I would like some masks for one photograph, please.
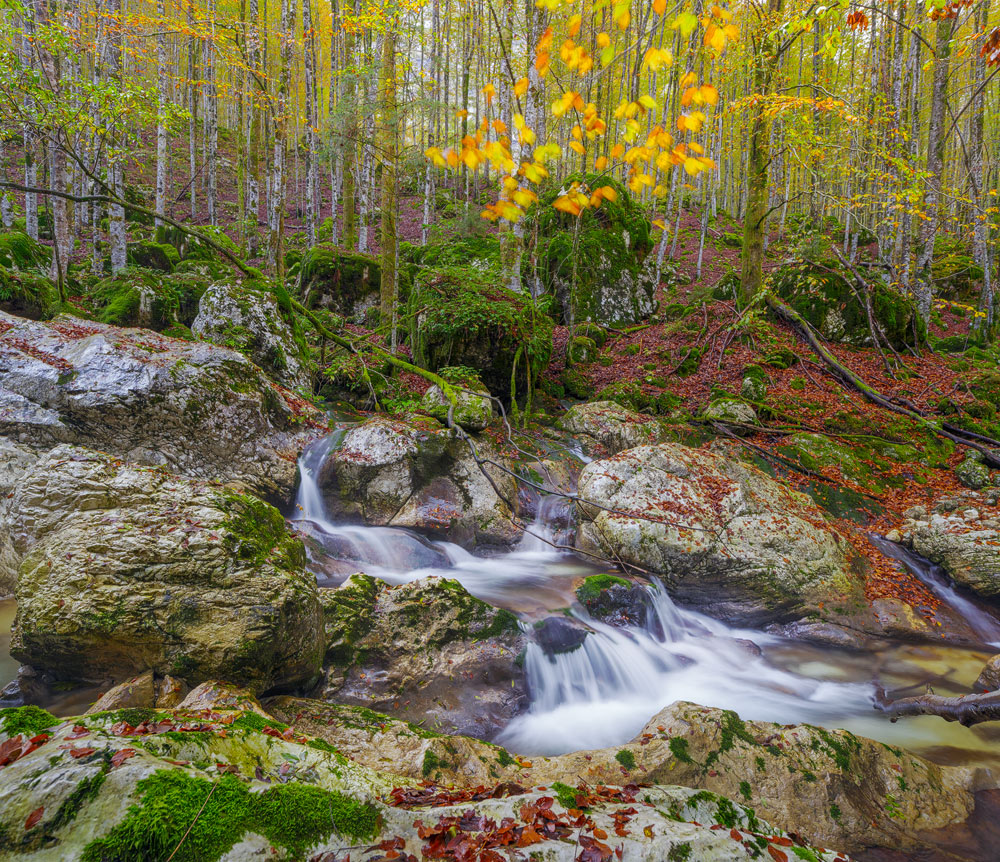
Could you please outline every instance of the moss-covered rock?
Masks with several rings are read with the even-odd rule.
[[[0,267],[16,272],[38,270],[43,269],[49,265],[52,252],[48,247],[34,240],[22,231],[14,231],[0,233]]]
[[[518,394],[526,392],[529,374],[533,381],[546,365],[550,356],[553,326],[552,321],[539,311],[530,297],[512,292],[500,285],[497,277],[469,267],[452,267],[422,272],[416,280],[409,301],[410,343],[416,362],[432,370],[459,365],[474,368],[491,392],[505,399],[511,398],[512,378]]]
[[[209,488],[153,468],[130,467],[112,457],[62,445],[43,458],[19,484],[9,526],[21,561],[17,587],[18,611],[11,651],[27,664],[58,679],[73,681],[126,677],[147,669],[193,681],[222,677],[258,690],[316,680],[322,656],[322,622],[314,577],[304,571],[305,555],[301,541],[290,534],[279,511],[252,496]]]
[[[197,315],[191,325],[193,334],[211,342],[236,350],[247,356],[275,379],[290,388],[307,389],[311,386],[310,357],[301,324],[290,308],[283,309],[276,293],[262,285],[248,282],[240,285],[218,283],[210,286],[200,298]]]
[[[631,411],[612,401],[596,401],[571,407],[558,422],[559,426],[577,437],[586,452],[592,456],[614,454],[637,446],[661,442],[671,439],[670,431],[662,420]]]
[[[545,290],[556,298],[554,312],[558,320],[575,322],[590,321],[611,325],[627,325],[649,317],[655,307],[655,285],[652,270],[650,223],[641,207],[620,182],[604,175],[571,174],[559,185],[544,192],[528,217],[538,225],[537,271]],[[604,200],[598,208],[586,208],[579,218],[557,210],[551,204],[574,183],[587,190],[610,187],[616,192],[616,200]]]
[[[172,272],[175,266],[180,260],[180,255],[176,248],[168,243],[159,243],[145,240],[141,240],[129,244],[127,251],[128,262],[131,266],[167,272]]]
[[[351,321],[362,323],[368,310],[378,307],[380,299],[381,270],[378,261],[371,256],[339,249],[329,244],[320,244],[307,251],[301,260],[299,280],[299,292],[303,302],[309,308],[325,308]]]
[[[96,283],[90,293],[90,300],[100,321],[117,326],[138,326],[161,331],[179,323],[189,327],[197,314],[199,301],[208,286],[206,280],[198,275],[189,273],[168,273],[160,270],[131,267]]]
[[[450,410],[454,422],[466,430],[475,433],[483,431],[492,422],[494,405],[489,392],[483,384],[473,380],[467,380],[457,384],[461,387],[456,394],[457,403],[452,411],[452,404],[438,385],[431,386],[421,400],[420,409],[445,424]]]
[[[747,433],[752,429],[747,426],[754,426],[758,424],[758,419],[754,408],[744,400],[724,395],[712,400],[706,407],[702,414],[702,419],[707,422],[718,423],[728,427],[737,433]]]
[[[0,309],[20,316],[38,320],[48,319],[59,313],[61,304],[58,288],[51,280],[39,273],[8,270],[0,266]]]
[[[524,706],[526,695],[524,673],[515,660],[526,644],[513,613],[490,606],[469,594],[457,581],[431,577],[392,587],[362,575],[354,575],[338,589],[324,594],[329,668],[325,699],[371,708],[437,728],[488,738]]]
[[[567,347],[567,357],[569,364],[578,364],[591,362],[597,358],[598,352],[598,348],[593,339],[582,335],[578,335],[573,337]]]
[[[805,263],[782,266],[773,275],[773,289],[825,337],[833,341],[862,345],[872,343],[866,311],[847,275],[841,274],[837,261],[822,261],[822,268]],[[917,321],[914,301],[881,282],[876,282],[870,286],[873,315],[891,343],[898,349],[913,344],[915,327],[922,341],[926,334]]]

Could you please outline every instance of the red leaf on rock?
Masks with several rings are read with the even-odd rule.
[[[123,748],[116,752],[111,759],[111,763],[113,768],[120,766],[124,761],[134,756],[136,753],[135,749],[131,748]]]
[[[29,815],[25,822],[24,829],[28,830],[32,829],[41,819],[44,813],[44,806],[40,806]]]
[[[775,861],[776,862],[788,862],[788,856],[782,851],[775,848],[769,844],[767,847],[768,852]]]

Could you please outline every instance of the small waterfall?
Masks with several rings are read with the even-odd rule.
[[[979,605],[975,601],[959,592],[945,571],[940,567],[923,558],[901,545],[884,538],[872,535],[869,539],[880,552],[902,564],[938,598],[964,620],[975,635],[982,639],[983,644],[996,647],[1000,645],[1000,620]]]

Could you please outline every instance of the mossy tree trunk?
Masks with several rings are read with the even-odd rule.
[[[752,299],[761,289],[764,252],[764,239],[769,197],[770,143],[771,119],[759,108],[755,113],[748,142],[747,203],[744,218],[744,233],[741,263],[741,286],[744,300]],[[753,93],[758,97],[765,97],[770,94],[779,64],[779,36],[772,32],[777,15],[781,12],[782,0],[769,0],[767,17],[763,19],[754,41],[754,76]]]
[[[396,69],[395,65],[396,35],[390,20],[383,37],[382,51],[380,123],[380,145],[382,156],[381,259],[380,314],[382,328],[394,328],[396,305],[396,265],[397,243],[396,206],[397,111],[396,100]]]

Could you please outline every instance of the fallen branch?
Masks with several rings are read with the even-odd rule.
[[[909,417],[931,433],[980,452],[987,465],[1000,469],[1000,456],[985,446],[973,441],[958,429],[950,425],[951,430],[935,423],[914,410],[900,405],[875,390],[849,368],[842,364],[824,344],[813,328],[799,313],[782,301],[770,295],[766,299],[769,308],[782,319],[788,322],[812,348],[833,375],[844,385],[857,391],[868,401],[892,412]]]
[[[890,720],[894,722],[901,716],[926,715],[936,715],[948,721],[957,721],[964,726],[990,721],[1000,720],[1000,691],[951,697],[940,696],[929,692],[923,695],[890,700],[881,686],[876,686],[874,708],[889,716]]]

